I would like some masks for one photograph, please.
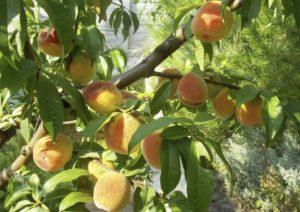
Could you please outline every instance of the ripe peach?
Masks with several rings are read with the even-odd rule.
[[[171,92],[169,96],[170,98],[174,98],[174,97],[176,93],[177,88],[179,81],[179,79],[172,79],[172,88]],[[163,70],[162,73],[171,74],[181,75],[181,73],[178,69],[174,68],[170,68]],[[157,86],[157,90],[165,83],[169,80],[168,78],[160,77],[158,79]]]
[[[95,82],[88,85],[87,85],[83,91],[83,95],[86,103],[93,109],[97,112],[101,114],[107,114],[113,112],[117,110],[117,106],[121,104],[122,102],[122,96],[120,90],[110,82]]]
[[[196,107],[202,104],[206,101],[208,93],[208,89],[206,83],[200,75],[196,74],[197,73],[190,72],[181,78],[178,84],[177,91],[177,92],[179,99],[184,105],[192,107]]]
[[[195,37],[204,42],[210,42],[217,41],[225,37],[231,30],[233,22],[233,17],[231,12],[229,8],[226,8],[224,12],[222,17],[221,5],[221,1],[209,1],[204,4],[198,11],[194,17],[191,24],[191,29]]]
[[[262,117],[261,113],[262,109],[262,103],[261,99],[257,98],[255,99],[250,101],[243,104],[239,107],[236,110],[236,117],[239,123],[246,126],[261,125],[262,123]]]
[[[217,116],[223,119],[227,119],[233,115],[235,111],[235,101],[233,100],[228,98],[228,95],[230,90],[228,88],[224,88],[223,90],[219,92],[219,93],[215,98],[213,102],[213,107],[215,112]]]
[[[114,166],[112,162],[108,161],[93,160],[88,163],[88,171],[92,176],[95,181],[100,178],[103,174],[110,170],[114,170]]]
[[[47,172],[53,172],[58,170],[64,167],[65,165],[70,159],[72,155],[73,147],[72,143],[68,138],[61,134],[59,134],[56,139],[54,143],[49,135],[47,135],[41,138],[34,144],[33,149],[33,159],[36,165],[41,169]]]
[[[127,154],[128,152],[128,145],[131,138],[131,137],[140,125],[140,121],[138,119],[131,115],[126,113],[123,113],[113,118],[110,122],[105,125],[104,130],[104,137],[106,144],[110,150],[121,154]],[[131,152],[133,152],[138,149],[136,148]]]
[[[88,54],[84,52],[80,52],[73,56],[72,60],[69,65],[68,68],[69,77],[76,82],[82,84],[87,84],[94,78],[96,71],[96,64],[93,62]]]
[[[108,211],[118,211],[127,205],[129,201],[131,192],[131,188],[130,184],[128,180],[123,174],[113,171],[109,171],[100,176],[94,188],[93,196],[94,202],[97,208],[102,209]]]
[[[55,29],[53,28],[50,29],[46,28],[42,30],[41,30],[38,36],[38,41],[40,49],[46,54],[51,56],[55,56],[58,57],[62,56],[63,52],[62,46],[59,40]]]
[[[142,142],[142,147],[141,145],[142,151],[142,153],[146,161],[153,167],[157,169],[159,169],[161,168],[160,159],[161,139],[158,133],[153,133],[146,137]]]

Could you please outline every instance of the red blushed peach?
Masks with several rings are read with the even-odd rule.
[[[84,52],[79,52],[74,56],[73,56],[72,60],[69,65],[68,74],[69,72],[69,77],[76,82],[84,85],[89,83],[94,77],[96,72],[96,64],[93,62],[88,54]]]
[[[61,44],[59,40],[56,32],[54,28],[51,28],[50,31],[47,27],[46,29],[44,29],[39,33],[38,40],[39,46],[41,50],[41,51],[48,55],[53,56],[59,57],[63,55],[62,45]]]
[[[93,195],[93,199],[95,204],[97,208],[102,209],[108,211],[118,211],[126,206],[130,200],[131,188],[130,184],[128,180],[123,174],[113,171],[109,171],[100,176],[94,188]]]
[[[222,17],[221,5],[221,1],[209,1],[204,4],[198,11],[194,17],[191,23],[191,29],[195,37],[204,42],[210,42],[217,41],[225,37],[231,30],[233,22],[233,17],[231,12],[229,8],[226,8],[224,12]]]
[[[190,72],[181,78],[178,84],[177,90],[177,94],[179,98],[179,99],[184,105],[192,107],[196,107],[199,106],[205,102],[207,98],[208,92],[207,84],[206,83],[201,76],[192,72]]]
[[[231,117],[234,114],[235,110],[235,101],[231,99],[229,99],[229,91],[231,91],[227,88],[224,88],[223,90],[219,92],[219,93],[215,98],[213,102],[213,107],[216,114],[216,115],[222,119],[227,119]]]
[[[117,110],[117,106],[121,104],[122,102],[122,95],[119,89],[111,83],[109,82],[94,82],[85,87],[83,94],[85,101],[89,106],[97,112],[101,114],[107,114],[113,112]]]
[[[262,124],[262,117],[261,113],[262,109],[262,103],[261,99],[257,98],[255,99],[250,101],[243,104],[239,107],[236,110],[236,117],[239,123],[245,126],[249,126],[260,125]]]
[[[33,159],[36,165],[41,169],[47,172],[53,172],[58,170],[64,167],[66,163],[70,160],[71,156],[72,156],[73,146],[70,140],[66,137],[61,134],[57,136],[55,143],[54,143],[49,135],[43,137],[36,142],[33,147]]]
[[[148,164],[157,169],[159,169],[161,168],[160,157],[161,143],[161,139],[159,135],[159,133],[153,133],[145,138],[142,143],[141,150],[142,148],[142,153],[145,159],[148,163]]]
[[[177,88],[179,81],[179,79],[172,79],[172,88],[171,92],[169,96],[170,98],[174,98],[176,93]],[[174,68],[170,68],[163,70],[162,73],[170,74],[181,75],[181,73],[178,69]],[[156,90],[157,90],[165,83],[169,80],[168,78],[160,77],[158,79],[157,86]]]
[[[137,129],[140,125],[140,121],[138,119],[131,115],[126,113],[123,113],[113,118],[110,122],[105,125],[104,130],[104,137],[106,144],[111,151],[116,152],[120,154],[127,154],[128,152],[128,145],[132,136]],[[136,151],[137,149],[136,147],[132,152],[132,153]]]

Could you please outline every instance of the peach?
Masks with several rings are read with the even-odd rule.
[[[192,107],[196,107],[199,106],[205,102],[207,98],[208,92],[207,84],[206,83],[201,76],[195,73],[191,72],[181,78],[178,84],[177,90],[177,94],[179,98],[179,99],[184,105]]]
[[[171,92],[169,96],[170,98],[174,98],[174,97],[176,93],[177,88],[179,81],[179,79],[172,79],[172,88]],[[163,70],[162,73],[171,74],[181,75],[181,73],[178,69],[174,68],[170,68]],[[168,78],[160,77],[158,79],[157,86],[157,90],[165,83],[169,80]]]
[[[83,91],[83,95],[86,103],[93,109],[97,112],[101,114],[107,114],[113,112],[117,110],[117,106],[121,104],[122,102],[122,95],[119,89],[111,83],[109,82],[95,82],[86,86],[84,90]]]
[[[148,163],[148,164],[157,169],[159,169],[161,168],[160,159],[161,139],[158,133],[152,133],[143,140],[142,143],[141,150],[142,148],[142,153],[145,159]]]
[[[239,107],[236,110],[236,117],[239,123],[245,126],[261,125],[262,123],[262,117],[261,113],[262,109],[262,103],[261,99],[257,98],[255,99],[250,101],[243,104]]]
[[[130,184],[128,180],[123,174],[113,171],[109,171],[101,175],[96,184],[94,188],[93,195],[93,199],[95,204],[97,208],[102,209],[108,211],[118,211],[126,206],[130,200],[131,188]]]
[[[229,8],[226,8],[224,12],[222,17],[221,5],[221,1],[209,1],[204,4],[198,11],[194,17],[191,23],[191,29],[194,35],[198,39],[203,42],[210,42],[217,41],[225,37],[231,30],[233,23],[233,17],[231,12]]]
[[[110,170],[114,170],[114,166],[112,162],[108,161],[93,160],[88,163],[88,171],[91,175],[95,181],[101,177],[104,173]]]
[[[53,172],[58,170],[64,167],[65,165],[70,159],[72,155],[73,147],[72,143],[68,138],[61,134],[58,134],[54,143],[49,135],[47,135],[41,138],[34,144],[33,149],[33,159],[36,165],[41,169],[47,172]]]
[[[63,55],[63,51],[62,46],[59,40],[55,29],[53,28],[50,29],[46,28],[42,30],[41,30],[38,36],[38,41],[41,51],[48,55],[53,56],[59,57]]]
[[[218,93],[213,102],[213,107],[215,112],[217,116],[223,119],[227,119],[231,117],[234,114],[235,110],[235,104],[236,104],[234,100],[228,98],[229,92],[230,91],[228,88],[224,88],[223,90]]]
[[[79,52],[73,56],[71,61],[68,67],[68,73],[70,78],[76,82],[82,84],[87,84],[94,78],[96,71],[96,66],[95,62],[93,62],[88,54],[84,52]]]
[[[106,144],[110,150],[121,154],[127,154],[128,152],[128,145],[132,136],[137,129],[140,125],[140,121],[138,119],[131,115],[127,113],[121,113],[121,114],[115,117],[108,123],[104,126],[104,137]],[[137,149],[136,147],[132,152],[132,153],[136,151]]]

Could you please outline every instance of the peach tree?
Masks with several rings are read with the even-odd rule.
[[[261,128],[265,130],[265,148],[272,148],[278,141],[287,126],[286,121],[292,122],[299,130],[300,122],[299,78],[295,79],[294,87],[287,92],[278,88],[260,87],[217,76],[207,76],[203,66],[204,59],[213,60],[213,48],[218,46],[232,30],[232,25],[239,20],[243,28],[249,26],[264,9],[284,11],[284,18],[294,18],[295,28],[300,29],[300,3],[296,0],[269,1],[249,0],[196,1],[178,8],[168,37],[137,65],[127,70],[128,53],[120,47],[110,48],[104,34],[99,28],[99,23],[106,23],[116,35],[121,35],[125,41],[131,33],[138,33],[140,16],[123,5],[123,1],[95,0],[35,0],[1,0],[0,8],[0,152],[10,153],[11,158],[5,160],[1,153],[0,196],[0,210],[19,211],[86,211],[91,204],[100,209],[111,211],[120,210],[132,201],[133,211],[208,211],[213,192],[213,162],[217,156],[226,166],[232,189],[237,178],[223,154],[221,142],[205,132],[205,128],[215,121],[231,123],[230,130],[244,127]],[[161,72],[154,70],[183,45],[190,42],[197,42],[203,49],[197,65],[188,73],[170,66]],[[141,80],[156,76],[158,83],[152,93],[145,93]],[[160,189],[154,189],[151,180],[152,168],[160,170]],[[185,180],[186,192],[176,189],[182,176]]]

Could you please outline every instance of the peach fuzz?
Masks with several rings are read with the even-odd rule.
[[[74,55],[69,65],[68,69],[69,77],[76,82],[84,85],[88,84],[94,77],[96,73],[96,64],[93,62],[88,54],[84,52],[80,52]]]
[[[233,23],[233,17],[231,12],[229,8],[226,8],[224,12],[222,17],[221,5],[221,1],[208,1],[200,8],[194,17],[191,23],[191,29],[194,35],[198,39],[203,42],[210,42],[217,41],[225,37],[231,30]]]
[[[108,211],[118,211],[126,206],[130,200],[131,188],[130,184],[128,180],[123,174],[113,171],[109,171],[105,173],[98,179],[98,180],[94,188],[93,195],[93,199],[95,204],[97,208],[102,209]]]
[[[111,83],[109,82],[95,82],[86,86],[84,90],[83,91],[83,96],[86,103],[93,109],[97,112],[101,114],[107,114],[113,112],[117,110],[117,106],[121,104],[122,102],[122,95],[119,89]]]
[[[61,134],[59,134],[56,139],[54,143],[49,135],[45,136],[41,138],[34,144],[33,149],[33,159],[35,163],[38,167],[44,171],[49,172],[54,172],[64,167],[66,163],[70,160],[71,156],[72,156],[73,146],[71,142],[68,138]]]
[[[148,164],[157,169],[159,169],[161,168],[160,157],[161,143],[161,139],[159,135],[159,133],[152,133],[143,140],[142,143],[141,150],[142,148],[142,153],[145,159],[148,163]]]
[[[62,45],[61,44],[59,40],[55,29],[53,28],[50,29],[50,31],[47,27],[39,32],[38,39],[39,46],[42,52],[43,52],[48,55],[53,56],[59,57],[63,55]]]
[[[172,87],[171,92],[169,96],[170,98],[174,98],[174,97],[176,93],[177,88],[179,81],[179,79],[172,79]],[[178,69],[174,68],[167,68],[162,71],[162,73],[171,74],[180,75],[181,77],[181,73]],[[165,83],[169,80],[170,80],[170,79],[162,77],[159,77],[157,83],[156,90],[157,90]]]
[[[239,123],[245,126],[250,126],[261,125],[262,123],[262,114],[261,116],[262,108],[262,100],[258,98],[255,99],[250,101],[243,104],[239,107],[236,110],[236,117]]]
[[[116,152],[120,154],[128,154],[128,145],[132,136],[137,129],[140,125],[140,121],[138,119],[131,115],[126,113],[121,113],[121,114],[115,117],[108,123],[104,126],[104,139],[106,143],[106,144],[111,151]],[[137,149],[136,147],[132,152],[132,153],[136,151]]]
[[[234,114],[235,110],[235,106],[236,104],[234,100],[230,99],[229,98],[229,91],[231,91],[227,88],[222,89],[215,98],[213,102],[213,107],[216,115],[220,118],[225,120],[229,118]]]
[[[177,94],[179,98],[180,101],[185,105],[191,107],[195,107],[199,106],[205,102],[207,98],[208,92],[207,84],[206,83],[201,76],[195,73],[191,72],[181,78],[178,84],[177,90]]]

